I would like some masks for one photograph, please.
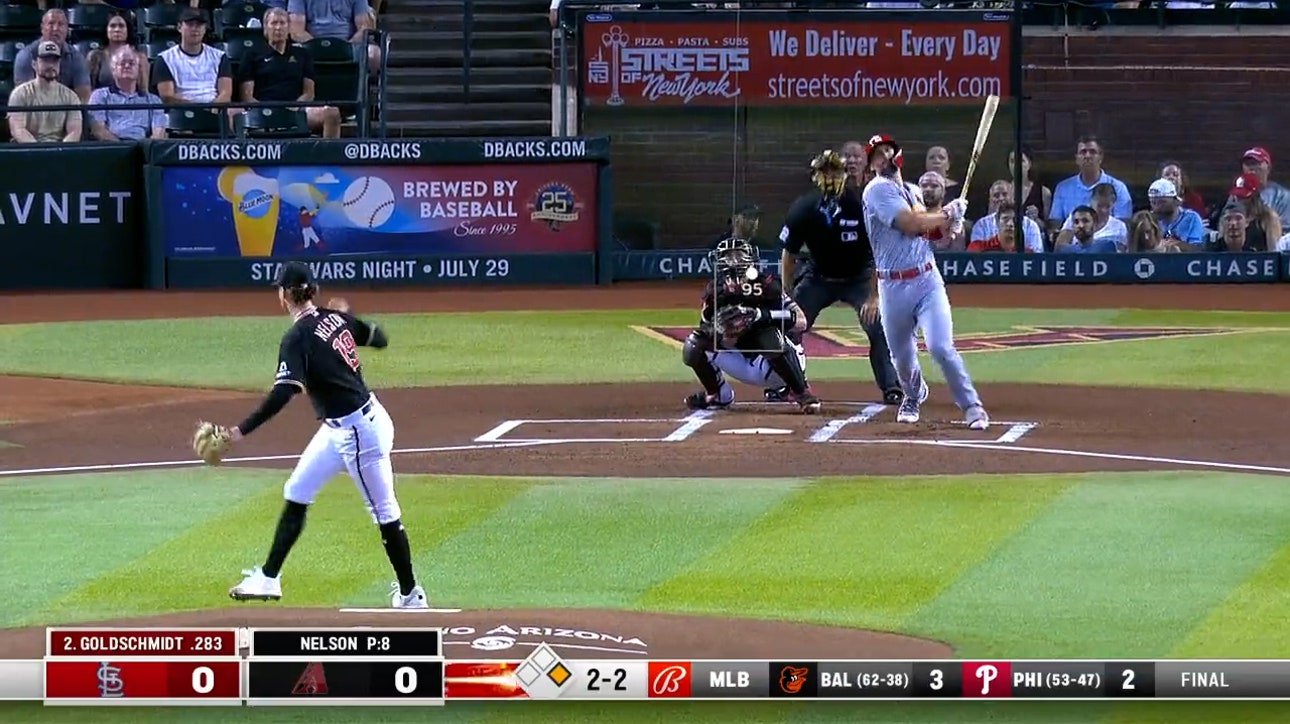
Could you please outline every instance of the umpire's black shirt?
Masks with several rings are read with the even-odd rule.
[[[862,203],[858,192],[848,188],[834,203],[825,202],[822,192],[816,190],[799,197],[790,208],[779,238],[784,249],[795,255],[800,254],[804,245],[809,247],[814,276],[830,279],[847,279],[861,277],[873,261],[872,252],[864,222]]]

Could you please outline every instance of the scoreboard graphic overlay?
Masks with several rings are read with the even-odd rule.
[[[756,661],[567,659],[543,643],[522,660],[444,660],[439,628],[281,628],[127,629],[53,628],[46,630],[46,656],[40,660],[0,660],[0,701],[43,701],[45,705],[190,706],[437,706],[453,700],[497,700],[804,699],[837,700],[1019,699],[1290,700],[1290,660],[907,660]]]

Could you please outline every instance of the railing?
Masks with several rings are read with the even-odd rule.
[[[231,109],[286,108],[293,110],[314,107],[326,107],[339,105],[334,101],[258,101],[254,103],[237,102],[173,103],[105,104],[70,104],[27,106],[0,105],[0,115],[4,116],[7,125],[7,114],[67,111],[82,111],[87,118],[89,111],[115,111],[120,112],[165,110],[168,116],[166,130],[179,134],[196,133],[203,137],[226,139],[238,138],[233,134],[231,124],[226,116],[220,119],[217,136],[208,135],[211,131],[203,131],[194,124],[194,128],[188,129],[171,121],[170,114],[187,110],[199,109],[212,113]],[[91,130],[88,126],[83,126],[82,141],[90,141]],[[368,108],[364,100],[359,104],[360,122]]]

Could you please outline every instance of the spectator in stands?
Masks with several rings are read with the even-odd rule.
[[[302,45],[315,37],[343,39],[355,44],[356,59],[361,57],[361,48],[366,46],[369,71],[376,72],[380,66],[380,51],[378,45],[366,42],[366,31],[375,29],[374,14],[366,0],[288,0],[288,9],[291,25],[291,38]]]
[[[1094,229],[1094,241],[1100,242],[1109,240],[1121,251],[1127,247],[1128,233],[1127,225],[1113,214],[1118,206],[1118,192],[1115,186],[1109,183],[1104,183],[1096,186],[1093,190],[1091,204],[1087,205],[1095,210]],[[1062,231],[1073,229],[1074,224],[1073,213],[1061,227]]]
[[[1166,179],[1172,182],[1182,198],[1182,207],[1196,212],[1201,218],[1204,223],[1208,221],[1211,211],[1200,194],[1190,187],[1189,180],[1179,161],[1167,160],[1160,166],[1157,177]]]
[[[76,93],[82,102],[86,102],[92,90],[87,63],[83,55],[74,47],[67,43],[69,28],[68,16],[65,10],[55,8],[46,11],[42,17],[41,28],[41,35],[38,41],[26,45],[17,53],[14,63],[14,84],[21,84],[36,78],[34,51],[44,43],[52,42],[57,45],[61,54],[58,80]]]
[[[1078,173],[1058,183],[1052,194],[1052,206],[1047,220],[1052,228],[1062,228],[1064,220],[1068,221],[1075,207],[1093,204],[1094,189],[1105,184],[1114,186],[1116,202],[1112,214],[1118,219],[1129,219],[1132,215],[1132,200],[1127,187],[1122,181],[1106,173],[1102,168],[1104,153],[1101,142],[1095,136],[1084,136],[1077,140],[1076,158]],[[1121,220],[1120,227],[1125,227]]]
[[[233,84],[231,63],[224,52],[203,42],[207,28],[205,14],[197,8],[187,8],[181,14],[179,24],[181,42],[159,54],[154,69],[158,93],[166,104],[226,103],[231,101]]]
[[[92,137],[101,141],[136,140],[147,138],[161,139],[166,137],[165,133],[167,121],[164,111],[160,109],[128,109],[133,105],[162,104],[160,98],[143,88],[140,81],[141,63],[135,50],[127,45],[121,45],[108,59],[113,81],[107,86],[95,89],[91,95],[90,105],[102,105],[121,106],[121,110],[111,109],[89,110]]]
[[[120,48],[129,48],[134,51],[139,62],[137,77],[137,85],[145,91],[149,88],[150,70],[150,63],[145,52],[137,47],[133,22],[125,12],[116,12],[110,16],[106,29],[106,44],[90,52],[87,59],[90,82],[94,89],[110,86],[114,81],[114,72],[111,59]]]
[[[1015,221],[1016,205],[1012,198],[1012,184],[1005,181],[997,181],[991,187],[992,213],[980,219],[973,225],[967,251],[1000,251],[1003,231],[1000,225],[1000,219],[1006,217],[1013,246],[1015,251],[1016,219]],[[1036,220],[1026,217],[1023,223],[1023,241],[1026,253],[1041,253],[1045,252],[1043,231]],[[993,203],[996,192],[1000,194],[999,203]]]
[[[1290,233],[1287,233],[1279,239],[1275,247],[1275,251],[1281,253],[1290,253]]]
[[[940,174],[945,181],[945,198],[954,198],[959,195],[960,183],[952,179],[949,174],[952,163],[952,157],[948,149],[943,146],[933,146],[928,149],[925,159],[925,171],[934,171]]]
[[[1249,219],[1243,207],[1237,203],[1225,207],[1220,217],[1219,237],[1206,245],[1206,250],[1212,252],[1225,252],[1236,253],[1244,251],[1248,251]]]
[[[1187,250],[1200,250],[1204,246],[1191,247],[1180,242],[1176,239],[1164,239],[1160,226],[1152,212],[1143,210],[1135,213],[1129,224],[1129,241],[1126,251],[1133,253],[1158,253],[1183,251],[1185,246]]]
[[[1201,217],[1194,210],[1181,208],[1182,198],[1172,181],[1162,178],[1152,183],[1149,188],[1148,195],[1151,211],[1159,226],[1164,239],[1174,239],[1190,245],[1202,245],[1205,240],[1205,230]]]
[[[1080,205],[1072,213],[1070,219],[1071,227],[1062,229],[1057,236],[1054,250],[1059,253],[1117,253],[1121,246],[1113,238],[1106,236],[1099,238],[1096,233],[1101,230],[1098,226],[1099,213],[1095,208],[1085,205]],[[1125,241],[1123,245],[1127,247],[1127,228],[1126,226]],[[1119,222],[1123,228],[1123,222]]]
[[[1021,173],[1023,180],[1023,186],[1020,201],[1027,217],[1032,219],[1040,225],[1044,225],[1052,205],[1052,191],[1047,187],[1035,182],[1033,175],[1033,157],[1031,151],[1027,148],[1023,147],[1020,152],[1021,162]],[[1010,186],[1016,175],[1017,150],[1013,149],[1008,155],[1009,181]]]
[[[946,198],[947,181],[939,172],[929,170],[920,177],[918,183],[922,195],[923,205],[927,212],[934,213],[942,211]],[[963,229],[957,234],[953,234],[947,229],[936,228],[928,232],[926,237],[936,251],[963,251],[966,247],[969,231],[966,220]]]
[[[41,41],[37,45],[32,63],[34,78],[17,86],[9,96],[7,104],[12,107],[33,107],[63,105],[79,105],[81,100],[76,93],[59,81],[62,49],[55,41]],[[81,110],[19,111],[10,110],[8,116],[10,134],[15,142],[26,143],[77,142],[81,140],[83,122]]]
[[[239,66],[237,79],[242,102],[253,103],[263,101],[312,101],[315,96],[314,64],[307,48],[290,42],[288,12],[279,8],[271,8],[263,16],[263,26],[267,47],[246,57]],[[321,130],[323,137],[336,138],[340,137],[341,115],[337,108],[329,106],[312,106],[301,110],[302,118],[311,130]]]
[[[848,141],[841,145],[840,151],[845,163],[847,174],[847,187],[861,193],[864,187],[871,178],[871,168],[867,161],[865,154],[865,145],[858,141]]]
[[[974,230],[973,240],[965,247],[968,252],[1016,252],[1016,207],[1013,201],[1009,200],[1002,203],[995,212],[979,220]],[[1044,249],[1038,226],[1033,220],[1025,217],[1024,248],[1025,253],[1042,253]],[[975,230],[984,227],[991,230],[990,236],[983,236]]]
[[[734,213],[728,220],[726,229],[718,238],[714,238],[709,248],[715,248],[721,241],[731,237],[754,240],[759,230],[762,216],[762,210],[758,205],[751,203],[744,203],[739,205]]]
[[[1290,228],[1290,190],[1280,184],[1270,180],[1271,155],[1264,147],[1253,147],[1244,152],[1242,160],[1242,174],[1251,174],[1258,179],[1262,201],[1277,214],[1282,228]]]
[[[1266,203],[1261,192],[1262,187],[1257,177],[1251,173],[1245,173],[1236,179],[1230,191],[1228,202],[1225,206],[1219,226],[1220,230],[1225,230],[1227,223],[1225,218],[1232,207],[1239,207],[1245,220],[1245,251],[1262,252],[1271,250],[1282,235],[1283,229],[1278,216]]]

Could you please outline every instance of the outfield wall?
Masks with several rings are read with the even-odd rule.
[[[585,285],[626,280],[697,279],[712,275],[704,249],[625,251],[615,241],[609,139],[591,138],[162,141],[0,146],[0,224],[9,256],[0,267],[0,289],[227,288],[267,286],[285,260],[308,260],[324,284],[364,286],[525,285]],[[1268,283],[1290,281],[1290,254],[1045,255],[956,253],[937,256],[943,276],[951,283]],[[777,263],[778,250],[763,249],[764,262]]]

